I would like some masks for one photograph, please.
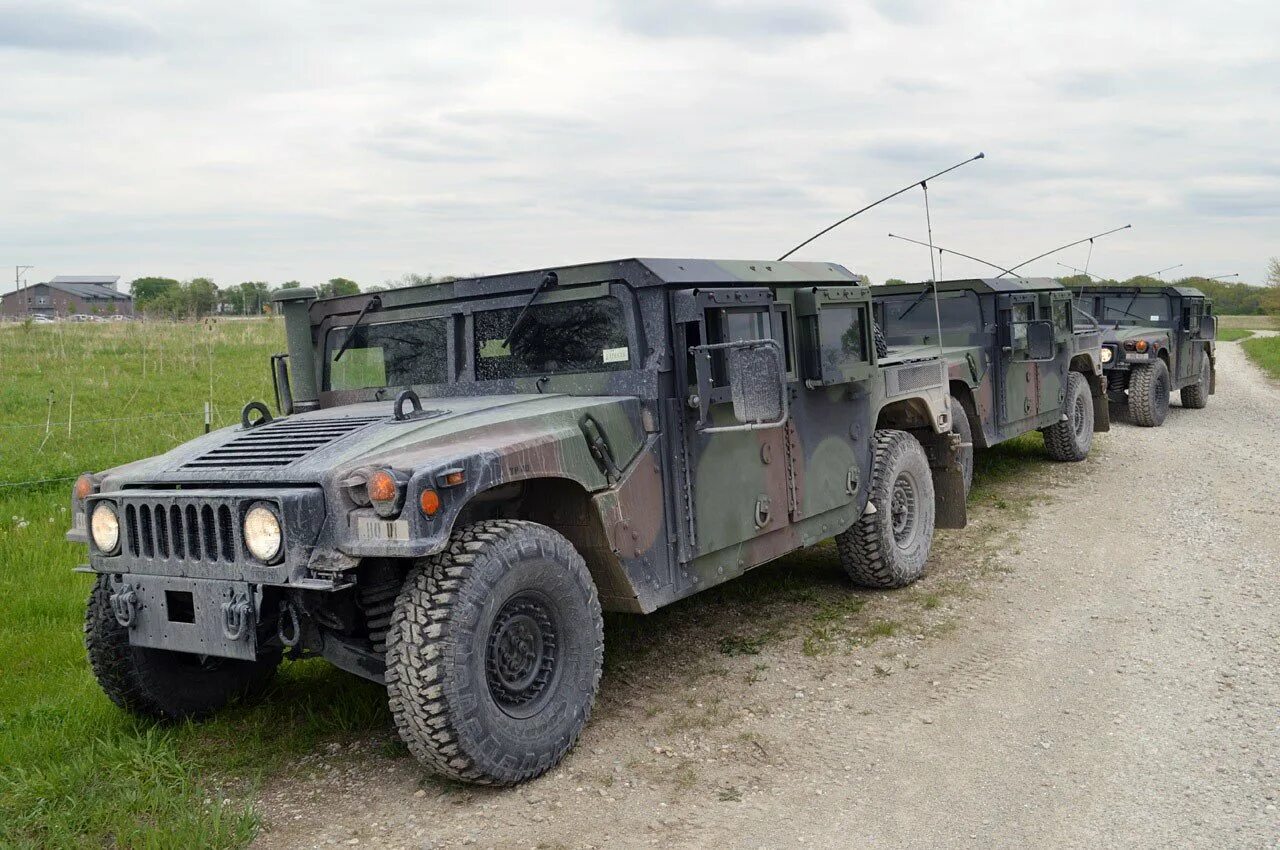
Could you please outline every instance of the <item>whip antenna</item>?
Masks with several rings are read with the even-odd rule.
[[[942,342],[938,285],[938,272],[934,262],[934,249],[932,233],[931,216],[927,181],[921,181],[920,185],[923,192],[927,229],[929,253],[931,268],[931,285],[935,314],[935,318],[937,333],[937,343],[940,361],[945,362],[945,353]],[[938,265],[941,266],[941,254],[939,254]]]
[[[846,222],[884,202],[904,193],[917,186],[939,177],[976,160],[983,159],[986,155],[980,151],[978,154],[952,166],[927,177],[920,181],[916,181],[857,210],[816,233],[779,257],[778,262],[782,261],[810,243]]]
[[[956,251],[932,245],[929,243],[907,237],[889,233],[889,237],[909,242],[936,250],[939,254],[946,253],[974,261],[1000,271],[1016,274],[1002,266],[980,258]]]
[[[1179,264],[1161,269],[1141,276],[1146,277],[1155,277],[1163,273],[1183,266],[1184,264],[1179,263]]]
[[[1050,255],[1074,246],[1088,242],[1092,243],[1093,240],[1127,229],[1131,228],[1131,223],[1123,226],[1101,233],[1075,241],[1043,253],[1020,263],[1012,267],[1007,273],[1014,273],[1017,269]]]

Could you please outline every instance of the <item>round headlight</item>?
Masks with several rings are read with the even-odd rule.
[[[269,562],[281,551],[282,533],[279,520],[274,511],[262,505],[249,508],[245,516],[243,530],[245,544],[251,554],[260,561]]]
[[[1101,362],[1105,364],[1111,362],[1114,355],[1112,349],[1109,347],[1103,347],[1101,350]]]
[[[93,541],[98,550],[106,554],[114,553],[119,542],[119,520],[114,506],[107,502],[99,502],[92,511],[90,524]]]

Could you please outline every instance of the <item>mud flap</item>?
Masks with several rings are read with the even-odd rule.
[[[1110,410],[1106,387],[1108,380],[1104,377],[1095,382],[1090,381],[1090,387],[1093,394],[1093,432],[1108,432],[1111,428]]]
[[[962,529],[967,525],[967,509],[963,475],[958,463],[953,462],[946,468],[931,468],[935,494],[935,527],[940,528]]]

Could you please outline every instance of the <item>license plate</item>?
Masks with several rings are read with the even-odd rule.
[[[384,540],[407,541],[409,536],[408,520],[387,520],[379,518],[361,516],[357,518],[357,533],[360,540]]]

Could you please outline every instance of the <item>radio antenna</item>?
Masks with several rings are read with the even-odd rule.
[[[1127,229],[1131,228],[1132,225],[1128,224],[1121,227],[1116,228],[1075,241],[1043,253],[1022,262],[1014,266],[1005,273],[1014,273],[1017,269],[1050,255],[1074,246],[1087,242],[1092,243],[1093,240]]]
[[[917,186],[923,186],[928,182],[974,161],[985,158],[985,154],[980,152],[974,156],[918,181],[914,182],[859,209],[821,230],[788,251],[778,258],[779,262],[786,259],[797,251],[829,232],[850,220],[884,202],[904,193]]]
[[[1141,275],[1143,277],[1156,277],[1163,273],[1183,266],[1184,264],[1179,263],[1179,264],[1161,269],[1147,274]]]
[[[1000,271],[1014,273],[1016,277],[1021,277],[1002,266],[980,258],[934,245],[907,237],[889,233],[889,237],[913,243],[921,246],[928,247],[941,253],[946,253],[972,260]]]
[[[1078,273],[1083,274],[1090,278],[1100,281],[1106,280],[1107,279],[1084,269],[1077,268],[1064,263],[1059,262],[1058,265],[1062,266]]]

